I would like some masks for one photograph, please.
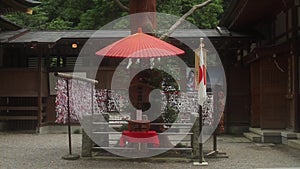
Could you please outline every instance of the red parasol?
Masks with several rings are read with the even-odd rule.
[[[134,34],[117,41],[112,44],[107,46],[100,50],[96,52],[96,55],[110,57],[115,57],[128,58],[126,57],[135,58],[149,58],[167,56],[171,56],[180,55],[185,53],[184,51],[170,44],[155,37],[146,34],[142,32],[141,28],[139,28],[137,33]]]

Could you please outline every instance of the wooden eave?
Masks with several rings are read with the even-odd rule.
[[[247,64],[251,63],[257,60],[267,56],[272,57],[270,56],[275,57],[278,55],[280,55],[286,53],[290,53],[292,49],[292,42],[290,41],[279,45],[275,45],[267,46],[256,48],[246,56],[243,57],[243,62]]]
[[[31,10],[29,9],[33,7],[34,7],[40,4],[41,4],[41,2],[32,0],[4,0],[6,1],[1,1],[0,6],[0,10],[1,8],[0,14],[6,14],[10,12],[16,11],[20,11],[25,13]]]
[[[267,0],[232,0],[230,5],[228,9],[224,14],[223,17],[220,22],[220,26],[222,26],[226,27],[230,30],[239,30],[250,29],[254,27],[256,25],[263,21],[266,21],[274,18],[278,13],[287,9],[291,6],[293,5],[293,0],[271,0],[273,1]]]
[[[8,30],[13,31],[21,29],[22,27],[16,24],[1,16],[0,17],[0,25],[1,31],[5,31]]]

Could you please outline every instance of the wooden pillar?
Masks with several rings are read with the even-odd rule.
[[[300,120],[299,103],[300,105],[299,98],[299,93],[300,95],[299,88],[299,81],[300,83],[299,75],[300,77],[299,58],[300,50],[299,48],[300,42],[299,40],[294,40],[291,45],[292,63],[293,68],[292,69],[292,76],[293,82],[292,82],[294,97],[293,95],[294,101],[294,106],[293,104],[294,114],[294,125],[295,123],[294,129],[296,132],[300,132]],[[295,2],[295,4],[292,8],[292,15],[290,16],[292,21],[292,38],[294,39],[298,39],[298,34],[300,22],[299,20],[298,11],[300,7],[297,7],[300,5]]]
[[[36,43],[36,52],[38,59],[37,77],[39,79],[37,80],[38,86],[37,84],[38,88],[37,91],[38,95],[37,100],[38,109],[37,116],[37,127],[36,129],[38,133],[41,125],[42,113],[42,81],[42,50],[42,46],[39,45],[38,42],[34,42],[32,43]]]
[[[294,118],[295,130],[296,132],[300,132],[300,120],[299,103],[300,105],[299,98],[300,93],[299,88],[300,82],[299,75],[300,77],[299,59],[299,55],[300,51],[298,47],[300,43],[298,42],[300,41],[295,41],[293,44],[293,53],[294,51],[292,58],[293,56],[293,65],[294,67],[293,72],[294,82],[293,80],[294,87],[294,91],[295,95],[294,98],[295,102],[294,107],[294,113],[295,120]],[[298,48],[298,52],[297,50]]]
[[[294,98],[294,103],[295,101],[294,108],[294,125],[295,123],[294,129],[296,132],[300,132],[300,113],[299,109],[300,99],[299,101],[300,93],[299,89],[300,83],[300,66],[299,68],[300,62],[299,53],[300,55],[300,49],[298,48],[300,44],[300,41],[298,40],[297,40],[293,42],[293,56],[292,54],[293,60],[293,76]]]
[[[296,102],[297,104],[295,106],[295,113],[296,111],[295,116],[296,132],[300,132],[300,113],[299,108],[300,100],[299,102],[300,98],[299,100],[300,90],[299,91],[300,82],[300,77],[299,79],[300,73],[300,57],[299,59],[300,49],[298,48],[297,47],[298,51],[296,51],[295,56],[295,78],[296,76],[295,84]],[[300,45],[300,41],[299,40],[296,42],[296,46],[298,46]]]
[[[3,52],[4,54],[3,50],[3,46],[4,45],[0,44],[0,67],[4,66],[3,65]]]

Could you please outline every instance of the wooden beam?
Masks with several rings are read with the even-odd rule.
[[[69,73],[64,73],[56,72],[55,75],[56,76],[63,78],[70,79],[74,79],[86,81],[88,82],[97,84],[98,82],[97,80],[86,78],[74,75],[68,74]]]
[[[0,116],[0,120],[37,120],[38,118],[38,116]]]
[[[36,106],[0,106],[0,110],[6,110],[19,111],[23,111],[21,110],[25,111],[29,111],[31,110],[33,111],[37,111],[38,109],[38,107]]]

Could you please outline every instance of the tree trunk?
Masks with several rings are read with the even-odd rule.
[[[132,34],[136,33],[138,28],[141,27],[144,33],[153,33],[153,32],[156,28],[156,0],[130,0],[129,7],[130,7],[130,11],[129,9],[131,15],[130,18],[130,22],[131,32]],[[141,14],[135,15],[138,13],[143,13]]]

